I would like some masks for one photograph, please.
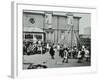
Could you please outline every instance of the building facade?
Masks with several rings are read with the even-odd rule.
[[[34,42],[38,40],[45,42],[52,43],[57,43],[66,45],[67,47],[76,46],[78,45],[79,33],[79,23],[80,17],[78,17],[74,16],[74,14],[62,12],[57,12],[53,11],[55,12],[49,11],[32,11],[24,10],[23,15],[23,40],[30,40]]]
[[[84,45],[85,47],[90,48],[91,48],[91,35],[81,35],[83,34],[79,35],[80,40],[79,43],[80,41],[80,46]]]

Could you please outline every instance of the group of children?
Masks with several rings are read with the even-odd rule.
[[[58,50],[59,54],[59,56],[63,59],[62,62],[64,63],[68,63],[68,59],[73,58],[74,59],[78,59],[78,63],[80,63],[85,59],[86,62],[90,61],[90,51],[85,47],[80,48],[82,49],[77,49],[75,46],[75,48],[71,50],[68,48],[61,48]],[[49,52],[51,56],[52,59],[54,59],[55,51],[53,47],[51,47]]]
[[[24,43],[23,48],[23,53],[28,55],[33,54],[44,54],[49,51],[49,53],[51,57],[51,59],[55,59],[55,48],[58,52],[59,58],[60,56],[63,60],[61,61],[64,63],[68,63],[68,59],[73,58],[74,59],[78,59],[78,63],[81,63],[85,57],[86,62],[87,61],[91,60],[90,59],[90,51],[85,47],[84,46],[80,49],[78,49],[75,47],[71,49],[70,47],[70,49],[66,47],[65,47],[62,45],[57,44],[59,45],[53,45],[55,44],[51,45],[47,43],[44,47],[44,45],[40,43],[41,44],[38,43],[34,45],[33,46],[30,42],[29,44],[30,45],[28,45]]]

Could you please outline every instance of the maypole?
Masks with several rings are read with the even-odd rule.
[[[68,19],[67,23],[70,28],[71,26],[71,46],[70,44],[71,48],[71,58],[72,56],[73,44],[73,13],[69,12],[67,14],[67,21]]]
[[[68,19],[67,23],[70,28],[71,26],[71,50],[73,47],[73,14],[70,12],[68,12],[67,15],[67,21]]]

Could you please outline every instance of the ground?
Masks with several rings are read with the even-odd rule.
[[[34,65],[40,64],[43,65],[47,66],[48,68],[52,68],[65,67],[73,67],[86,66],[90,66],[90,62],[83,61],[82,63],[78,63],[77,61],[79,60],[75,59],[68,59],[68,63],[62,63],[62,57],[61,59],[58,55],[58,53],[56,50],[55,55],[55,59],[51,59],[51,57],[48,51],[47,53],[46,53],[42,55],[42,54],[29,55],[28,57],[28,55],[24,55],[23,58],[23,69],[27,69],[31,63]]]

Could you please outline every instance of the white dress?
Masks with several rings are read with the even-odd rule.
[[[65,49],[64,54],[64,58],[68,59],[66,58],[68,58],[68,53]]]
[[[85,50],[85,57],[89,57],[89,51],[87,50]]]
[[[78,55],[78,56],[76,57],[81,58],[81,50],[80,52],[79,50]]]

